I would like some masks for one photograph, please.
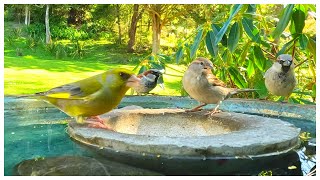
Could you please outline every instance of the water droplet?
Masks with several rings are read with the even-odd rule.
[[[15,134],[15,132],[11,132],[11,134]]]

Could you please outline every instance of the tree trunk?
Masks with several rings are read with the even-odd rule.
[[[137,24],[142,15],[143,11],[142,9],[139,14],[139,6],[138,4],[134,4],[133,9],[133,13],[131,21],[131,23],[129,31],[129,40],[127,48],[128,53],[129,52],[134,52],[134,48],[132,47],[135,45],[136,35]]]
[[[29,15],[29,8],[27,4],[25,7],[25,25],[28,25],[28,21],[29,17],[28,19]]]
[[[152,38],[152,53],[154,54],[158,54],[160,50],[160,44],[161,26],[161,21],[160,12],[161,6],[160,4],[156,4],[154,9],[157,13],[151,11],[152,21],[152,29],[153,33]]]
[[[28,15],[28,22],[27,24],[29,27],[30,23],[30,19],[31,13],[29,8]]]
[[[120,18],[120,6],[118,3],[116,6],[117,13],[117,17],[118,31],[119,32],[118,43],[121,44],[122,35],[121,34]]]
[[[46,8],[45,22],[46,30],[46,44],[50,44],[51,42],[51,36],[49,24],[49,6],[47,3]]]

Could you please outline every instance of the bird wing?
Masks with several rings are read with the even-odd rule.
[[[213,86],[219,86],[226,87],[225,83],[212,74],[211,70],[210,72],[206,73],[206,77],[210,85],[211,84]]]
[[[48,91],[44,92],[36,93],[36,95],[44,96],[53,98],[66,99],[84,99],[88,98],[88,96],[100,90],[102,87],[101,77],[97,76],[94,76],[89,78],[72,83],[68,84],[67,84],[53,88]]]

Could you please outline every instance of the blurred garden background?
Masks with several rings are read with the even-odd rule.
[[[160,95],[183,96],[187,95],[182,87],[181,79],[189,63],[197,57],[205,57],[211,60],[215,66],[213,73],[230,87],[260,89],[255,93],[247,95],[238,95],[242,97],[280,101],[284,98],[270,95],[265,88],[263,75],[279,54],[290,54],[294,56],[295,70],[298,82],[294,92],[289,99],[289,103],[310,104],[315,104],[316,86],[316,6],[312,4],[234,4],[179,4],[49,4],[4,4],[4,92],[6,96],[28,94],[43,91],[97,74],[116,67],[121,67],[133,70],[138,74],[149,68],[165,69],[161,81],[166,85],[164,90],[158,86],[151,92]]]

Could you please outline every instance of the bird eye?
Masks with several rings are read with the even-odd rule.
[[[201,62],[200,64],[203,65],[205,63]]]
[[[121,71],[119,74],[122,78],[123,74]]]

